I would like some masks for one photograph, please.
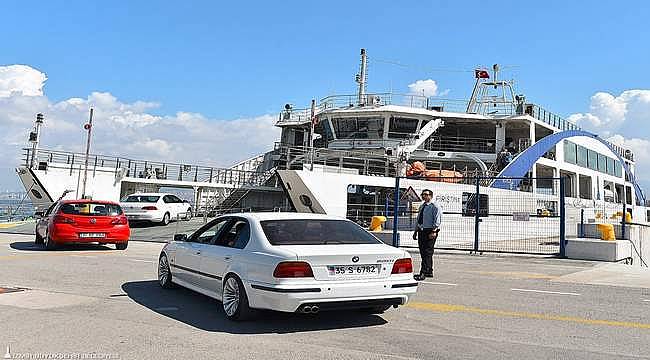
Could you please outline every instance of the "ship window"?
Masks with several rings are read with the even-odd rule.
[[[383,138],[383,134],[384,118],[336,118],[331,120],[338,139],[379,139]]]
[[[565,161],[572,164],[576,164],[576,144],[573,143],[565,140],[564,145],[564,153]]]
[[[613,175],[615,174],[614,167],[615,160],[611,158],[607,157],[607,174]]]
[[[604,155],[600,154],[598,154],[598,171],[603,172],[601,173],[606,173],[607,169],[607,164],[606,159],[608,158]]]
[[[614,164],[614,172],[615,176],[620,177],[622,176],[622,167],[620,162],[619,161],[615,161]]]
[[[388,136],[391,138],[407,138],[411,134],[413,134],[417,132],[418,119],[391,117],[389,125],[389,131]]]
[[[577,145],[577,165],[581,166],[582,167],[587,167],[588,159],[587,161],[588,155],[588,151],[585,147]]]
[[[596,170],[598,170],[598,153],[594,151],[590,150],[588,150],[588,165],[589,169]]]

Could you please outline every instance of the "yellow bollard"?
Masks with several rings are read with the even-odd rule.
[[[615,241],[616,239],[614,230],[614,226],[611,224],[597,224],[597,228],[601,235],[601,239],[603,240],[610,241]]]
[[[631,213],[627,212],[626,211],[625,218],[625,222],[627,223],[631,223],[632,221],[632,217]]]
[[[372,216],[369,230],[372,231],[379,232],[377,231],[382,231],[382,226],[386,221],[386,217],[384,216]]]

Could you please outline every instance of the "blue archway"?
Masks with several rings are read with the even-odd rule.
[[[581,130],[569,130],[561,132],[555,133],[545,137],[540,140],[520,154],[499,173],[499,177],[503,177],[507,179],[496,179],[489,187],[504,189],[512,189],[517,187],[525,175],[531,168],[545,153],[562,140],[570,137],[583,136],[598,140],[614,153],[623,167],[634,187],[637,199],[642,199],[645,203],[645,198],[641,190],[629,168],[622,157],[615,150],[611,144],[592,133]]]

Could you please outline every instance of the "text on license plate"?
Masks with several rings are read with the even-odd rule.
[[[342,265],[328,266],[328,271],[329,275],[333,276],[340,275],[371,275],[379,273],[379,264],[372,264],[370,265]]]
[[[105,238],[107,234],[103,233],[79,233],[79,237],[82,238]]]

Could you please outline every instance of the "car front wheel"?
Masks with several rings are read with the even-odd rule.
[[[251,318],[253,314],[253,310],[249,306],[249,304],[245,289],[240,279],[233,275],[229,275],[223,285],[222,302],[223,309],[228,319],[234,321],[243,321]]]

